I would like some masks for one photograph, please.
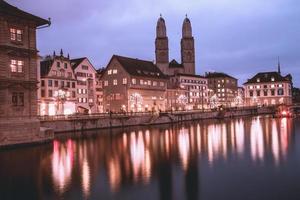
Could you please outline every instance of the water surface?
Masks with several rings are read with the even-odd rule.
[[[202,121],[171,125],[165,125],[149,127],[135,127],[124,129],[103,130],[91,131],[78,134],[70,139],[59,138],[50,144],[31,147],[0,151],[0,199],[117,199],[139,200],[198,199],[211,200],[228,199],[232,200],[251,199],[289,199],[300,199],[300,119],[276,119],[263,117],[218,121]]]

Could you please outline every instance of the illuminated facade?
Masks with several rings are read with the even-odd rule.
[[[250,79],[244,84],[245,92],[245,105],[250,106],[260,106],[277,105],[284,104],[288,105],[292,104],[292,79],[291,75],[283,76],[281,75],[280,71],[276,72],[265,72],[259,73]]]
[[[238,95],[238,80],[235,78],[224,73],[218,72],[207,72],[205,76],[208,80],[209,100],[210,102],[214,102],[212,107],[223,106],[229,107],[233,106],[237,106],[235,104],[236,98]]]
[[[41,139],[40,130],[40,123],[37,117],[37,76],[37,61],[38,57],[37,52],[36,29],[49,26],[51,22],[21,10],[9,4],[4,1],[0,1],[0,86],[0,146],[4,145],[31,142]]]
[[[83,57],[85,58],[72,59],[71,62],[72,68],[76,77],[77,81],[77,86],[76,88],[77,92],[77,96],[76,111],[79,113],[94,113],[98,111],[97,109],[96,100],[96,87],[97,73],[95,69],[91,63],[88,59],[89,58]]]
[[[38,101],[39,105],[39,115],[63,115],[74,114],[76,111],[76,101],[77,103],[76,95],[77,81],[74,74],[69,57],[64,57],[62,49],[59,56],[57,56],[54,51],[53,56],[47,56],[44,60],[40,62],[40,74],[41,76],[40,81],[40,85],[39,89],[40,97]]]
[[[119,56],[114,55],[105,69],[101,78],[101,82],[103,89],[103,104],[104,112],[124,112],[122,111],[131,112],[154,111],[165,110],[165,93],[167,86],[167,81],[168,79],[153,62]]]
[[[208,90],[207,79],[204,77],[199,75],[183,74],[175,74],[177,75],[171,76],[168,84],[168,88],[174,88],[167,90],[167,103],[168,109],[178,110],[185,109],[204,109],[208,107]]]

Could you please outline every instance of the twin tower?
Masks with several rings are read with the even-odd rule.
[[[181,51],[181,65],[174,59],[169,63],[169,55],[168,40],[165,22],[161,15],[157,22],[156,33],[155,48],[156,60],[156,64],[164,74],[171,75],[180,73],[189,74],[195,74],[195,54],[194,39],[192,35],[192,28],[190,20],[186,17],[183,22],[182,28]]]

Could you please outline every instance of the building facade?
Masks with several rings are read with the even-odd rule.
[[[9,4],[4,1],[0,1],[0,145],[22,143],[27,141],[31,141],[39,140],[40,134],[40,124],[37,118],[37,61],[38,57],[37,53],[36,30],[38,27],[49,26],[51,22],[21,10]]]
[[[53,56],[46,56],[44,60],[40,64],[40,86],[39,90],[40,94],[40,99],[38,100],[39,106],[39,115],[67,115],[76,113],[77,94],[76,96],[77,81],[74,74],[69,56],[65,57],[61,49],[60,55],[56,55],[54,51]]]
[[[72,59],[71,62],[72,68],[75,74],[77,81],[77,85],[76,89],[77,91],[77,95],[76,112],[79,113],[95,113],[98,111],[97,104],[96,88],[97,78],[97,72],[91,63],[88,59],[89,58],[83,57],[85,58]]]
[[[170,77],[168,86],[167,99],[167,105],[168,109],[177,110],[185,109],[189,110],[194,109],[204,109],[208,108],[208,82],[206,78],[202,76],[198,75],[184,74],[177,74]]]
[[[184,20],[182,27],[181,51],[181,61],[180,65],[174,58],[170,63],[169,60],[169,49],[167,33],[165,20],[161,16],[157,22],[156,30],[155,49],[156,60],[156,64],[163,73],[167,75],[173,75],[178,73],[191,74],[195,74],[195,54],[194,39],[192,33],[192,28],[190,20],[186,17]]]
[[[103,101],[103,90],[102,77],[104,73],[104,68],[101,68],[96,70],[97,71],[96,76],[96,87],[95,85],[96,101],[97,111],[98,113],[102,113],[104,112]]]
[[[292,79],[290,75],[284,76],[281,75],[280,71],[276,72],[265,72],[259,73],[254,76],[245,83],[244,82],[245,94],[245,106],[259,106],[278,105],[283,104],[290,105],[292,102]]]
[[[224,73],[218,72],[207,72],[205,76],[208,80],[208,85],[209,103],[211,108],[222,106],[229,107],[236,106],[236,99],[238,96],[238,80],[235,78]]]
[[[105,69],[101,78],[101,82],[103,89],[103,108],[104,112],[135,112],[154,111],[165,110],[165,93],[167,86],[167,81],[168,79],[153,62],[114,55]]]

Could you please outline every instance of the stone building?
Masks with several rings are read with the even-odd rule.
[[[39,105],[39,115],[51,115],[74,114],[76,111],[76,105],[77,101],[76,96],[77,81],[74,74],[69,56],[65,57],[61,49],[60,55],[56,55],[54,51],[53,56],[46,56],[44,60],[40,64],[40,86],[39,90],[40,94]]]
[[[186,74],[175,74],[177,75],[170,76],[167,93],[167,109],[177,110],[186,109],[206,109],[208,106],[208,83],[206,78],[202,76],[198,75]]]
[[[165,21],[161,16],[157,22],[156,31],[155,50],[156,60],[156,64],[163,73],[167,75],[173,75],[178,73],[191,74],[195,74],[195,54],[194,39],[192,33],[192,28],[190,20],[186,17],[184,20],[182,27],[181,51],[181,63],[179,63],[174,59],[169,63],[169,47],[167,34]]]
[[[261,106],[266,105],[264,106],[273,105],[286,104],[288,105],[292,103],[292,79],[291,75],[282,76],[279,69],[278,73],[277,71],[269,72],[264,72],[258,73],[247,81],[244,85],[245,91],[245,106]]]
[[[105,112],[110,112],[108,111],[117,112],[124,111],[131,112],[152,111],[165,110],[165,93],[168,79],[153,62],[136,59],[114,55],[105,69],[101,79],[103,86],[103,108]]]
[[[21,10],[1,0],[0,3],[0,146],[5,145],[30,142],[42,140],[44,136],[40,134],[40,123],[37,117],[37,62],[38,56],[37,54],[36,29],[50,26],[50,21],[41,18]]]
[[[95,113],[97,112],[96,91],[97,71],[96,70],[88,59],[88,58],[84,57],[83,58],[73,59],[71,61],[72,68],[75,74],[77,81],[77,85],[76,89],[77,91],[77,95],[76,112],[81,113]]]
[[[210,107],[214,107],[223,106],[228,107],[235,106],[236,99],[238,95],[238,80],[235,78],[227,74],[219,72],[207,72],[205,76],[208,80],[208,89],[209,101]]]

